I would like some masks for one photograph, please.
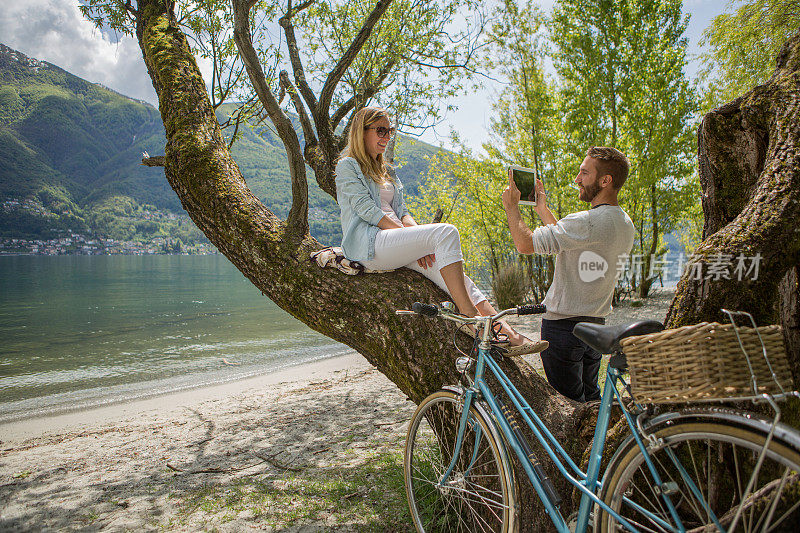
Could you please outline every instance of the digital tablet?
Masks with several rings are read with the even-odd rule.
[[[515,165],[510,165],[509,169],[516,185],[521,194],[520,205],[527,205],[536,206],[536,170]]]

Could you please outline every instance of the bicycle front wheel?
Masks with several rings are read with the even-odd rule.
[[[668,496],[685,531],[701,532],[720,531],[765,532],[796,532],[800,521],[800,449],[795,438],[786,438],[786,432],[776,432],[766,450],[763,462],[758,468],[758,460],[768,436],[766,425],[761,420],[746,419],[739,414],[727,413],[726,417],[680,416],[649,431],[658,444],[647,448],[663,484],[656,486],[641,450],[631,438],[622,445],[610,462],[601,492],[602,500],[640,531],[649,532],[678,531],[677,521],[660,495],[663,490]],[[623,527],[606,512],[599,512],[600,531],[623,531]],[[746,490],[752,477],[752,489]]]
[[[459,403],[460,396],[448,390],[441,390],[426,398],[419,406],[411,420],[406,443],[404,466],[406,491],[413,522],[418,532],[507,532],[513,530],[515,515],[515,483],[513,473],[495,425],[489,415],[480,407],[471,406],[465,435],[455,463],[455,468],[445,483],[440,483],[454,456],[455,441],[463,405]]]

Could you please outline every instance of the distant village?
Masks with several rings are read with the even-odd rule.
[[[218,249],[209,243],[196,243],[187,245],[178,240],[165,237],[155,237],[145,242],[119,240],[77,233],[67,230],[64,235],[49,239],[31,239],[0,237],[0,255],[117,255],[121,254],[138,255],[164,254],[197,255],[216,254]],[[5,200],[1,206],[2,210],[23,209],[41,216],[48,216],[47,212],[38,202],[30,200]],[[179,215],[156,213],[143,213],[141,218],[148,219],[164,217],[175,219]]]
[[[0,238],[0,255],[116,255],[120,254],[141,255],[159,254],[202,255],[219,253],[212,244],[194,244],[190,246],[177,246],[175,241],[161,237],[157,237],[148,242],[122,241],[92,237],[73,233],[66,237],[56,238],[48,240],[30,240],[11,238]]]

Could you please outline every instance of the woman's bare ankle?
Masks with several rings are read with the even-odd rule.
[[[509,325],[504,321],[500,321],[502,327],[500,331],[507,335],[510,344],[513,346],[521,345],[531,341],[529,339],[520,333],[515,330]]]

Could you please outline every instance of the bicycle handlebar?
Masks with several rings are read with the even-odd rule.
[[[543,304],[527,304],[529,305],[517,306],[517,315],[521,316],[523,315],[538,314],[542,314],[546,312],[546,306]]]
[[[396,315],[403,315],[414,314],[429,317],[439,317],[467,324],[475,324],[484,322],[487,318],[493,321],[510,314],[515,314],[519,316],[534,314],[541,314],[546,312],[546,306],[543,304],[530,304],[507,309],[501,311],[495,315],[490,317],[485,316],[467,317],[437,306],[420,302],[414,302],[411,311],[405,310],[397,310]]]
[[[439,315],[439,308],[434,305],[427,304],[419,302],[415,302],[412,306],[412,311],[418,315],[427,316],[431,317]]]

